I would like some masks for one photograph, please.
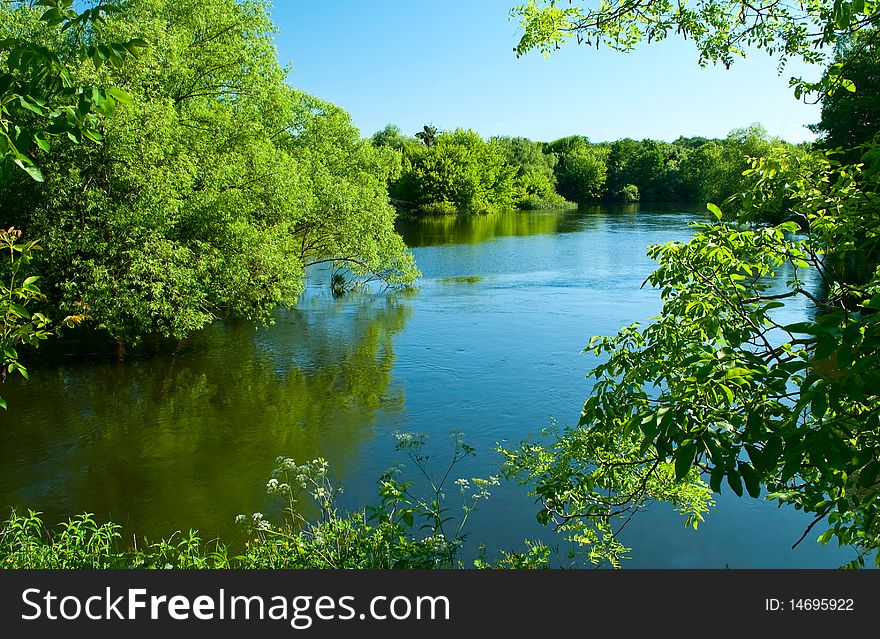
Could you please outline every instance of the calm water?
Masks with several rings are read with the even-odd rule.
[[[431,464],[442,470],[449,453],[449,432],[459,429],[479,453],[457,469],[456,476],[486,476],[497,471],[497,443],[513,444],[551,424],[574,424],[590,387],[584,376],[594,361],[582,351],[592,334],[612,334],[622,325],[654,316],[660,308],[655,290],[639,288],[653,266],[644,253],[649,244],[689,237],[688,212],[644,205],[640,207],[510,213],[471,218],[438,218],[403,224],[400,228],[424,275],[416,290],[400,293],[362,293],[335,299],[328,293],[328,272],[315,272],[298,308],[277,312],[275,325],[263,329],[247,323],[218,323],[188,340],[175,352],[118,362],[100,353],[32,364],[30,383],[7,383],[3,389],[12,410],[0,417],[0,505],[36,508],[52,519],[87,510],[125,525],[127,532],[154,537],[194,526],[208,536],[235,537],[233,521],[237,513],[277,512],[263,489],[277,455],[328,458],[347,506],[374,502],[378,475],[403,459],[394,449],[394,431],[419,431],[430,435]],[[851,558],[851,552],[806,541],[791,551],[808,520],[796,512],[754,499],[722,498],[698,532],[683,528],[683,519],[662,506],[652,506],[629,525],[624,541],[634,547],[630,567],[834,567]],[[469,523],[471,542],[519,549],[524,538],[556,538],[534,521],[535,506],[521,487],[502,484]],[[785,313],[802,316],[808,309],[790,308]]]

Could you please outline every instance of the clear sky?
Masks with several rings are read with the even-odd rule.
[[[511,7],[525,0],[334,0],[328,3],[305,0],[275,0],[273,15],[280,32],[276,37],[281,62],[294,65],[289,81],[295,86],[346,108],[365,137],[393,122],[410,135],[429,122],[441,129],[470,128],[483,135],[519,135],[546,142],[570,134],[584,135],[597,142],[627,137],[672,140],[681,135],[725,136],[731,129],[759,122],[771,133],[794,143],[815,137],[804,126],[819,119],[819,107],[795,101],[787,79],[806,70],[809,77],[816,77],[815,67],[791,66],[778,76],[775,61],[760,51],[736,62],[731,69],[697,66],[697,51],[690,42],[675,38],[625,54],[579,46],[574,43],[545,59],[538,52],[517,59],[512,49],[518,40],[518,24],[507,15]]]

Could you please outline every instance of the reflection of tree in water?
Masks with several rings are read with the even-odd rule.
[[[692,212],[688,205],[672,204],[652,204],[648,205],[630,204],[600,204],[583,206],[579,209],[521,211],[509,211],[477,215],[426,216],[415,219],[397,221],[396,228],[410,248],[456,244],[476,244],[503,237],[575,233],[597,228],[612,221],[626,220],[626,224],[638,225],[644,220],[653,225],[664,222],[656,213],[669,213],[675,215],[667,221],[671,228],[679,228],[683,225],[679,214]]]
[[[359,444],[371,436],[371,427],[379,411],[399,410],[403,403],[402,389],[392,386],[393,338],[405,325],[411,309],[398,295],[356,297],[277,313],[275,326],[259,329],[247,323],[218,323],[197,335],[177,354],[126,362],[80,364],[39,370],[30,384],[11,389],[17,407],[15,423],[0,429],[0,504],[37,507],[53,517],[86,510],[114,518],[139,534],[164,535],[178,528],[199,527],[208,534],[230,530],[234,514],[265,508],[264,482],[276,456],[284,455],[303,460],[321,455],[329,460],[337,478],[345,474],[346,463],[358,455]]]
[[[497,237],[522,236],[559,233],[561,225],[580,219],[582,216],[575,208],[561,211],[510,211],[477,215],[426,216],[415,220],[399,221],[396,228],[410,248],[429,246],[455,244],[474,244],[484,242]]]

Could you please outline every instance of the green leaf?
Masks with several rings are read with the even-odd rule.
[[[858,477],[858,482],[860,486],[867,488],[872,486],[876,483],[878,475],[880,472],[880,461],[876,460],[869,463],[860,470]]]
[[[734,404],[734,394],[732,390],[726,385],[722,384],[718,384],[718,388],[723,392],[726,398],[728,406]]]
[[[748,464],[741,461],[739,463],[739,469],[745,482],[746,488],[751,497],[756,498],[760,496],[761,484],[761,479],[758,473]]]
[[[22,167],[29,176],[34,180],[38,182],[43,182],[45,178],[44,177],[40,169],[32,165],[27,166]]]
[[[102,143],[103,139],[100,133],[92,129],[82,129],[82,136],[98,144]]]
[[[784,326],[783,329],[790,333],[797,333],[815,335],[825,332],[814,322],[799,322]]]
[[[674,453],[675,469],[676,480],[680,480],[686,476],[692,467],[695,457],[697,449],[697,442],[689,442],[689,443],[679,446]]]
[[[811,402],[811,414],[817,419],[821,419],[827,412],[828,405],[826,394],[821,390],[815,394]]]
[[[0,408],[7,410],[8,408],[6,400],[2,397],[0,397]]]
[[[763,456],[761,452],[757,447],[752,444],[745,444],[745,448],[748,455],[754,467],[759,468],[763,468]]]
[[[725,474],[723,466],[717,465],[712,469],[710,475],[710,479],[709,483],[710,487],[713,491],[717,493],[721,493],[721,482]]]
[[[114,87],[110,87],[106,89],[106,93],[117,101],[125,105],[132,105],[134,102],[130,95],[126,92],[118,88]]]
[[[29,99],[29,96],[19,96],[19,103],[23,108],[32,112],[38,115],[43,115],[43,109]]]
[[[60,10],[56,8],[52,8],[43,13],[40,20],[46,22],[51,25],[55,25],[61,23],[64,19],[64,18]]]
[[[46,152],[50,152],[50,144],[48,138],[43,135],[34,135],[33,139],[36,145],[42,150]]]
[[[714,216],[718,221],[721,221],[723,214],[720,208],[716,205],[712,203],[707,203],[707,208]]]
[[[783,439],[777,436],[772,436],[767,441],[762,452],[761,459],[764,466],[760,466],[761,470],[766,473],[772,473],[775,469],[782,455],[783,449]]]
[[[28,320],[31,318],[30,314],[24,306],[14,303],[10,303],[8,306],[9,310],[20,318]]]
[[[14,158],[13,162],[23,170],[33,179],[38,182],[44,182],[44,177],[41,171],[35,166],[31,163],[26,163],[18,158]]]
[[[754,373],[752,370],[741,367],[732,367],[732,368],[725,370],[725,379],[738,379],[747,378],[751,377]]]
[[[743,494],[743,487],[740,474],[736,469],[730,469],[727,473],[727,481],[729,485],[736,495],[741,497]]]

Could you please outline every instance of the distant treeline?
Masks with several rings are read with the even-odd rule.
[[[551,208],[598,200],[625,202],[650,201],[701,203],[720,203],[745,189],[743,172],[749,168],[749,158],[764,157],[773,149],[796,147],[769,135],[761,125],[756,124],[732,131],[726,138],[680,137],[673,142],[625,139],[613,142],[593,143],[583,136],[569,136],[549,143],[537,142],[521,137],[495,137],[485,140],[471,130],[458,129],[446,133],[428,125],[412,136],[405,136],[396,125],[389,125],[372,136],[373,145],[397,150],[401,165],[399,176],[389,184],[391,198],[399,208],[418,213],[481,213],[510,208]]]

